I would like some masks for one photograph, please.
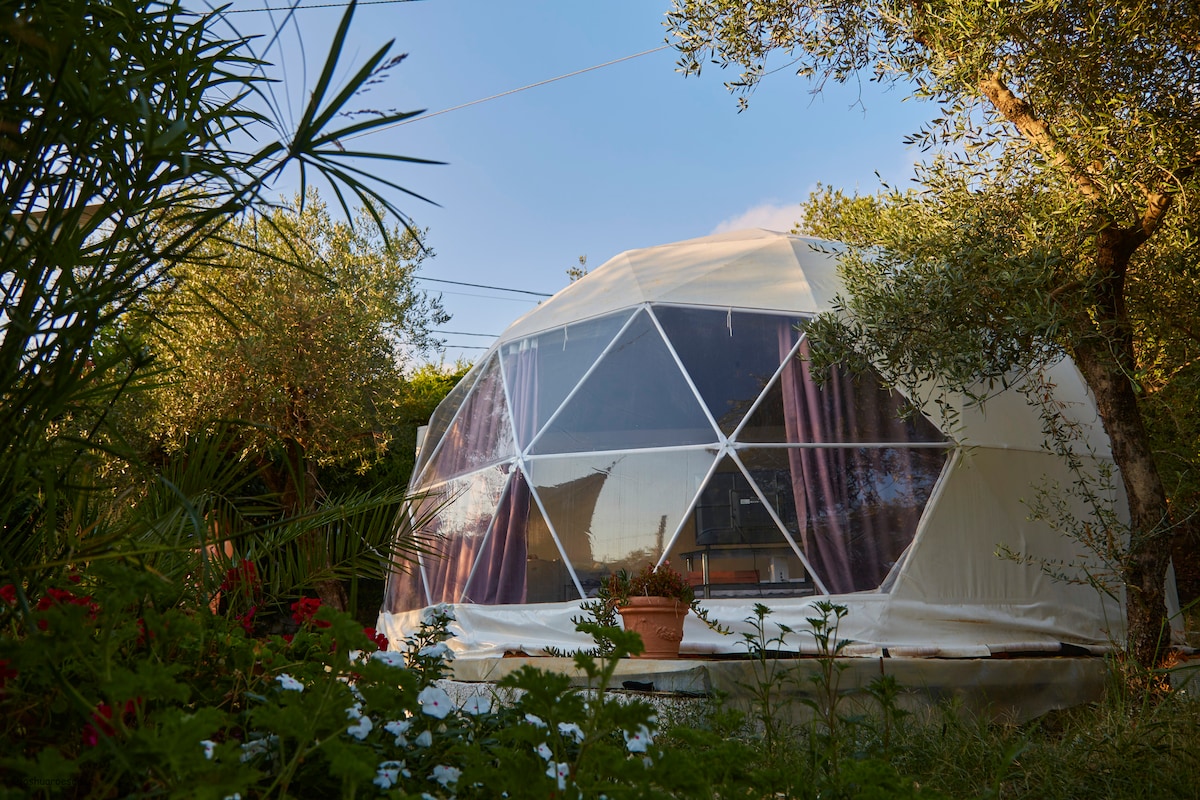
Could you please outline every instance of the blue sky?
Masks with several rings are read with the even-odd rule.
[[[439,204],[434,206],[397,194],[394,199],[428,234],[436,255],[422,273],[432,278],[552,293],[567,285],[566,270],[585,254],[592,269],[619,252],[742,227],[789,228],[799,204],[818,183],[867,193],[879,187],[877,173],[892,185],[907,182],[918,154],[902,142],[932,110],[873,84],[831,86],[815,97],[811,85],[784,67],[762,84],[743,113],[723,84],[734,76],[715,67],[688,79],[675,71],[675,52],[665,49],[542,86],[399,126],[355,141],[356,147],[444,161],[446,165],[390,167],[380,173]],[[663,15],[670,5],[662,0],[612,0],[586,3],[575,0],[416,0],[360,7],[356,14],[346,64],[359,62],[390,39],[407,59],[361,101],[362,107],[437,112],[664,45]],[[295,109],[311,89],[342,9],[297,9],[279,64]],[[444,330],[496,336],[537,300],[527,295],[424,282],[423,289],[441,296],[453,319]],[[489,338],[445,333],[446,349],[428,360],[476,359]],[[246,32],[262,30],[281,15],[258,11],[230,16]],[[233,0],[232,10],[286,5],[285,0]],[[299,0],[302,6],[331,0]]]

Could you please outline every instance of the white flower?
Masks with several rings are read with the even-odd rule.
[[[649,744],[653,742],[653,736],[649,730],[645,725],[641,725],[637,731],[631,734],[627,731],[623,732],[627,745],[627,749],[632,753],[645,753]]]
[[[435,765],[432,774],[428,777],[432,780],[435,780],[444,787],[457,782],[462,770],[451,766]]]
[[[452,709],[453,704],[448,694],[442,689],[435,686],[427,686],[418,696],[418,701],[422,707],[423,712],[438,719],[444,719]]]
[[[432,735],[429,730],[425,730],[415,739],[415,744],[420,747],[430,747],[432,744]]]
[[[542,728],[547,728],[546,723],[540,718],[535,715],[527,713],[525,716],[525,720],[537,727]]]
[[[582,742],[585,735],[577,723],[560,722],[558,725],[559,732],[564,736],[572,736],[576,742]]]
[[[205,758],[211,760],[213,756],[214,749],[216,745],[215,741],[207,740],[202,740],[200,743],[204,750],[204,754]]]
[[[278,741],[278,738],[274,733],[265,737],[256,738],[241,745],[243,752],[240,758],[241,763],[247,762],[261,754],[271,755],[271,751]]]
[[[569,775],[569,763],[565,762],[551,762],[545,774],[552,778],[557,778],[557,786],[560,791],[565,790],[566,786],[566,779]]]
[[[402,747],[407,745],[406,737],[403,735],[411,726],[411,721],[390,721],[384,725],[384,729],[389,733],[395,735],[395,746]]]
[[[480,695],[475,695],[468,698],[463,704],[462,709],[465,713],[475,716],[482,714],[487,714],[491,712],[491,698]]]
[[[362,702],[355,702],[352,706],[346,709],[347,718],[352,719],[358,719],[362,717]]]
[[[420,618],[422,625],[433,625],[440,621],[457,621],[451,605],[443,603],[423,609]]]
[[[553,754],[551,750],[546,743],[542,742],[535,749],[535,753],[548,762],[552,758]]]
[[[304,689],[304,685],[286,673],[282,673],[275,679],[280,683],[282,690],[302,692]]]
[[[377,768],[377,774],[373,782],[377,786],[384,790],[391,788],[398,780],[399,776],[402,774],[408,775],[408,771],[404,769],[406,763],[402,761],[387,761],[381,763]]]
[[[392,667],[397,667],[402,668],[406,666],[404,656],[404,654],[398,651],[384,651],[380,650],[372,653],[371,658]]]
[[[453,654],[446,642],[442,641],[434,644],[425,646],[418,651],[418,655],[423,657],[440,658],[445,658],[445,660],[453,660]]]
[[[231,795],[228,795],[223,798],[223,800],[241,800],[241,795],[237,791]]]
[[[374,727],[373,723],[369,716],[363,716],[360,717],[356,723],[347,727],[347,733],[354,737],[360,741],[364,740]]]

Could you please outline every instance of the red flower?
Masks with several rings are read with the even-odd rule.
[[[321,600],[314,598],[304,598],[291,605],[293,611],[292,618],[296,623],[302,625],[310,622],[320,628],[327,628],[331,626],[331,622],[314,619],[316,613],[321,607]]]
[[[100,703],[92,715],[92,722],[85,725],[82,735],[83,743],[88,746],[96,746],[99,742],[99,736],[111,737],[117,732],[112,724],[113,710],[107,703]],[[125,702],[122,710],[121,721],[127,723],[136,717],[138,708],[142,703],[143,698],[139,697]]]
[[[10,605],[15,605],[17,602],[17,593],[15,585],[11,584],[8,584],[0,588],[0,598],[7,602]]]
[[[228,591],[239,589],[249,594],[256,593],[260,585],[255,564],[251,560],[243,559],[239,565],[229,569],[220,587],[221,591]]]
[[[100,610],[99,606],[92,598],[84,596],[77,596],[68,590],[49,588],[46,596],[40,598],[34,610],[44,611],[56,605],[76,605],[88,608],[89,612],[89,618],[95,620]],[[46,630],[48,626],[46,619],[40,619],[37,623],[39,630]]]
[[[363,629],[364,634],[366,635],[368,639],[372,640],[378,649],[387,651],[390,642],[384,634],[378,632],[373,628],[368,627]]]
[[[253,635],[253,620],[258,606],[252,606],[248,611],[239,618],[242,626],[247,635]]]

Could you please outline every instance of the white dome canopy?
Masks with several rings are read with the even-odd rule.
[[[457,604],[460,657],[589,645],[569,622],[607,573],[668,560],[691,581],[714,617],[737,628],[759,601],[773,609],[773,619],[802,632],[814,598],[831,596],[851,609],[840,634],[855,641],[856,652],[971,655],[1017,650],[1058,650],[1062,643],[1101,649],[1121,631],[1120,609],[1087,588],[1049,580],[1039,568],[993,555],[1001,544],[1028,560],[1077,562],[1086,555],[1047,525],[1030,520],[1027,502],[1047,480],[1070,486],[1074,476],[1043,448],[1040,418],[1016,387],[989,400],[984,409],[958,402],[952,426],[938,413],[900,414],[907,402],[870,375],[835,374],[819,386],[808,372],[804,324],[829,309],[841,285],[837,273],[838,244],[754,229],[622,253],[513,323],[438,408],[429,424],[410,488],[426,496],[415,517],[440,552],[390,580],[379,627],[395,641],[417,627],[420,607],[441,602]],[[1080,427],[1085,462],[1110,460],[1106,437],[1075,367],[1063,361],[1047,375],[1064,410]],[[740,636],[720,637],[689,617],[684,652],[741,652]]]

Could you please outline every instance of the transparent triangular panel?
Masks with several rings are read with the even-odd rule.
[[[532,513],[537,513],[536,505],[531,502],[531,494],[523,473],[518,469],[513,469],[487,535],[476,556],[470,577],[461,601],[488,605],[522,603],[526,602],[526,575],[529,557],[527,534]]]
[[[798,317],[656,305],[654,312],[712,415],[726,435],[731,435],[797,342],[802,321]]]
[[[906,402],[900,394],[883,386],[874,372],[852,374],[835,366],[826,381],[819,383],[812,376],[809,367],[807,342],[802,342],[797,358],[789,359],[777,381],[773,383],[759,406],[736,437],[739,442],[804,443],[936,443],[948,441],[948,437],[920,413],[906,413]]]
[[[645,311],[640,311],[577,391],[535,441],[531,452],[539,454],[570,452],[605,451],[715,442],[717,436],[654,324]]]
[[[497,511],[510,469],[505,463],[450,480],[415,504],[416,529],[430,551],[421,556],[431,602],[458,602],[472,573],[474,562]]]
[[[570,391],[613,338],[630,315],[629,310],[612,315],[568,325],[503,345],[502,354],[505,379],[508,387],[519,446],[525,448],[539,429],[554,413]]]
[[[739,456],[765,494],[789,498],[791,517],[786,524],[824,585],[833,594],[877,589],[912,540],[921,516],[944,465],[948,452],[941,448],[897,447],[779,448],[738,450]]]
[[[530,479],[562,543],[563,548],[588,596],[593,596],[604,576],[619,569],[638,570],[647,563],[656,563],[678,527],[716,456],[711,451],[694,449],[530,460]]]
[[[570,571],[536,502],[531,502],[529,508],[529,520],[527,529],[526,602],[532,603],[547,602],[558,602],[581,599],[579,591],[571,577]]]
[[[451,477],[511,458],[515,455],[512,427],[502,385],[498,356],[493,356],[478,381],[462,404],[460,412],[444,434],[437,452],[433,454],[420,483],[426,486],[436,484]]]
[[[435,409],[429,421],[425,437],[414,465],[413,475],[418,476],[441,440],[466,396],[480,375],[480,368],[477,366],[466,374],[451,390]]]
[[[802,560],[797,554],[783,531],[787,530],[795,541],[798,530],[796,507],[787,471],[760,464],[749,470],[754,483],[742,472],[733,458],[725,456],[700,493],[687,525],[682,530],[671,552],[671,560],[687,577],[701,597],[780,597],[812,594],[815,587]],[[761,490],[761,495],[755,491],[755,483]]]

